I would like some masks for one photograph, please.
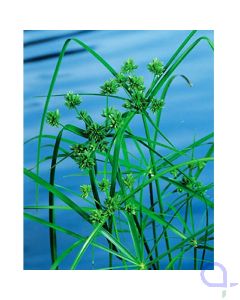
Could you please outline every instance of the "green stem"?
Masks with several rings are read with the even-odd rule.
[[[156,223],[153,219],[151,222],[152,224],[152,228],[154,243],[156,245],[155,250],[155,257],[158,257],[158,248],[156,244],[156,238],[157,240],[156,231]],[[150,201],[151,206],[153,213],[154,211],[154,205],[153,188],[152,183],[149,184]],[[159,267],[159,262],[156,263],[158,270],[160,266]],[[152,176],[148,175],[149,178]]]
[[[197,264],[197,247],[194,247],[194,270],[197,270],[198,269]]]
[[[165,221],[163,213],[164,213],[164,210],[161,195],[160,187],[158,179],[156,179],[155,182],[157,194],[158,202],[161,215],[163,220]],[[148,126],[146,118],[146,117],[143,113],[142,117],[144,125],[145,133],[148,140],[148,144],[151,148],[151,144],[150,140],[151,140]],[[170,261],[171,263],[172,258],[170,250],[169,240],[167,231],[164,231],[164,236],[165,240],[166,248],[168,252],[169,263]],[[155,159],[152,151],[151,150],[149,151],[150,155],[151,162],[153,174],[155,176],[157,173],[155,161]],[[162,229],[164,230],[164,228]]]

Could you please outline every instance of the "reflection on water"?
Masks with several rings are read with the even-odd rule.
[[[158,57],[165,63],[189,32],[184,31],[90,31],[26,31],[24,35],[24,103],[25,141],[38,134],[45,97],[36,97],[46,95],[57,59],[65,40],[71,36],[78,37],[105,58],[118,71],[123,61],[129,57],[133,58],[139,66],[137,74],[144,76],[146,85],[150,85],[151,75],[147,70],[146,65],[152,58]],[[208,45],[203,40],[178,68],[174,73],[187,75],[194,85],[190,89],[180,77],[175,80],[167,96],[165,108],[163,112],[161,129],[178,148],[185,147],[194,141],[213,131],[213,55]],[[71,90],[75,92],[92,93],[99,92],[99,86],[112,76],[98,61],[72,41],[68,50],[68,55],[64,57],[61,69],[55,86],[54,93],[61,94]],[[41,225],[25,220],[25,269],[48,269],[50,264],[48,237],[48,229]],[[70,161],[66,161],[59,165],[56,176],[56,183],[64,185],[73,190],[78,190],[80,184],[87,182],[85,177],[65,177],[71,173],[78,173],[77,167]],[[90,226],[81,224],[77,215],[67,211],[62,218],[61,212],[57,216],[57,223],[84,235],[90,230]],[[102,120],[101,113],[106,101],[101,97],[85,96],[82,106],[98,121]],[[60,108],[61,114],[61,122],[65,124],[70,123],[80,124],[73,113],[63,108],[63,97],[52,97],[50,109]],[[25,145],[25,167],[31,167],[35,166],[37,142]],[[34,204],[34,185],[29,179],[25,179],[25,204]],[[58,244],[62,246],[61,250],[65,249],[74,241],[71,237],[58,233]],[[103,255],[101,251],[94,250],[95,263],[94,268],[98,268],[104,266]],[[197,200],[194,206],[194,213],[199,219],[199,226],[201,227],[203,208]],[[92,260],[92,250],[90,246],[80,266],[83,270]],[[132,128],[137,135],[142,135],[142,129],[139,125],[139,120],[137,116],[133,121]],[[210,165],[208,171],[201,179],[207,183],[213,181],[213,171]],[[48,179],[49,163],[44,163],[41,168],[41,176]],[[47,204],[47,192],[41,189],[40,200],[42,204]],[[65,260],[61,268],[68,268],[76,251]],[[213,31],[199,31],[196,36],[205,35],[213,39]],[[184,268],[192,269],[193,263],[189,254],[189,258],[185,260]],[[51,154],[52,148],[42,148],[42,157]],[[205,155],[207,147],[198,148],[196,155]],[[111,98],[110,104],[120,108],[122,103]],[[56,134],[56,130],[46,126],[45,131],[49,134]],[[47,219],[46,211],[37,211],[38,216]],[[82,199],[70,196],[80,204]],[[132,154],[135,150],[133,146],[131,147]],[[212,259],[211,252],[207,258]],[[212,191],[208,196],[213,198]],[[66,138],[70,134],[65,134]]]

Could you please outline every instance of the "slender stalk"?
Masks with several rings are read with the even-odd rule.
[[[198,269],[197,260],[197,247],[194,247],[194,270],[197,270]]]
[[[184,218],[186,225],[188,221],[188,215],[189,205],[189,201],[187,201],[186,204],[185,210],[185,214]],[[179,261],[178,268],[179,269],[181,269],[182,265],[182,259],[183,257],[181,256]],[[183,227],[183,232],[185,235],[186,231],[186,230],[184,226]],[[187,193],[187,198],[189,197]],[[183,251],[183,248],[180,250]]]
[[[155,180],[156,189],[157,193],[158,202],[161,215],[164,221],[165,221],[163,213],[164,213],[164,210],[162,201],[160,188],[159,181],[157,180]],[[172,259],[172,258],[170,250],[169,240],[167,231],[165,231],[164,234],[165,242],[167,251],[169,251],[168,253],[168,257],[170,263]],[[151,163],[153,174],[154,177],[157,173],[154,155],[153,154],[151,150],[149,151],[150,155]],[[150,140],[150,135],[148,126],[147,122],[146,117],[143,113],[142,115],[142,119],[144,124],[145,133],[148,140]],[[151,142],[148,142],[148,143],[151,148]]]
[[[158,257],[158,248],[156,242],[157,237],[156,236],[156,223],[153,219],[151,222],[152,224],[152,228],[154,244],[156,245],[155,252],[155,257]],[[149,184],[150,201],[151,206],[152,210],[153,212],[154,210],[154,205],[153,188],[152,183]],[[159,262],[156,263],[157,269],[159,269]],[[151,176],[152,175],[148,175],[149,179]]]

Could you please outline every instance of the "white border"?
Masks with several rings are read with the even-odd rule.
[[[143,299],[151,298],[168,299],[221,299],[221,289],[209,288],[203,285],[198,271],[161,271],[157,272],[113,271],[62,271],[58,272],[44,271],[22,271],[22,240],[23,236],[22,229],[22,161],[23,122],[22,33],[22,29],[215,29],[215,139],[216,145],[215,160],[215,231],[215,260],[227,266],[229,281],[240,281],[239,236],[239,168],[239,108],[238,104],[239,92],[239,34],[236,29],[239,25],[237,1],[228,1],[226,5],[219,1],[168,1],[164,4],[159,1],[115,1],[65,1],[41,1],[12,1],[1,8],[2,15],[1,20],[2,27],[0,64],[1,68],[1,142],[1,239],[1,273],[2,277],[0,294],[2,299],[11,299],[22,297],[26,299],[61,299],[72,298],[108,299],[112,298]],[[239,287],[228,289],[227,294],[228,299],[239,299]]]

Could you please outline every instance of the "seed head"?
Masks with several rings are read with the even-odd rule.
[[[82,191],[81,197],[85,199],[89,196],[89,194],[91,191],[91,186],[89,185],[84,185],[80,186],[81,193]]]
[[[76,161],[80,169],[92,169],[90,168],[94,167],[95,163],[91,152],[87,150],[84,150],[80,155],[76,157],[75,161]]]
[[[127,73],[132,73],[134,70],[138,68],[138,66],[134,63],[133,59],[130,58],[126,61],[125,61],[121,68],[121,72],[126,74]]]
[[[123,179],[124,184],[126,185],[129,190],[132,189],[134,184],[135,180],[132,174],[130,173],[131,174],[126,174],[128,175],[124,178]]]
[[[79,112],[77,116],[78,119],[81,120],[86,121],[88,117],[88,115],[87,111],[83,110],[79,111]]]
[[[149,71],[153,73],[155,75],[159,76],[163,73],[164,69],[163,63],[157,58],[154,59],[149,63],[147,67]]]
[[[104,178],[103,178],[101,182],[100,181],[98,185],[101,191],[106,192],[108,190],[110,183],[108,179]]]
[[[130,201],[128,201],[125,206],[125,211],[126,211],[131,214],[136,215],[136,212],[137,208],[135,204],[134,204]]]
[[[112,95],[117,93],[118,89],[118,84],[116,80],[115,79],[111,79],[107,81],[99,88],[101,89],[100,93],[104,95]]]
[[[153,113],[156,113],[157,112],[163,108],[165,103],[164,99],[157,99],[153,98],[151,102],[151,104],[150,108]]]
[[[46,117],[46,121],[50,126],[57,127],[61,124],[59,122],[60,118],[60,114],[58,109],[55,111],[50,111],[48,112]]]
[[[70,148],[73,153],[72,152],[72,157],[75,158],[82,154],[87,148],[85,145],[81,144],[75,144],[70,147]]]
[[[116,77],[116,81],[118,85],[118,86],[122,86],[126,84],[127,78],[123,73],[118,73]]]
[[[133,91],[144,91],[145,89],[144,82],[144,78],[141,76],[128,76],[126,81],[128,85],[130,90]]]
[[[93,210],[90,216],[90,221],[94,224],[98,223],[102,224],[105,223],[106,219],[107,215],[106,217],[106,212],[100,209],[95,209],[97,210]]]
[[[82,101],[81,97],[79,96],[81,95],[75,94],[72,92],[68,92],[65,96],[65,103],[66,107],[68,107],[70,109],[76,108],[76,106],[80,105]]]
[[[135,112],[140,113],[146,110],[148,104],[145,98],[143,91],[134,91],[132,95],[132,99],[125,102],[123,106],[124,107],[132,111],[137,111]]]
[[[106,199],[105,203],[104,203],[106,207],[108,215],[110,215],[114,213],[116,211],[120,209],[121,203],[121,199],[120,195],[116,194],[114,197],[110,197],[110,196]]]
[[[101,125],[100,125],[97,123],[93,123],[88,127],[87,132],[89,139],[89,140],[94,141],[97,143],[102,141],[105,138],[106,134],[106,130],[105,126]]]
[[[100,142],[99,141],[98,147],[99,151],[105,153],[107,152],[108,148],[108,142],[103,140]]]
[[[116,129],[121,125],[122,121],[122,116],[121,112],[116,109],[112,107],[111,107],[108,109],[103,111],[102,116],[107,118],[108,124],[110,128],[114,128]]]

